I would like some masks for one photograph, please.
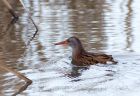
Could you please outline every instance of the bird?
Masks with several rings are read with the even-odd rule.
[[[58,45],[67,45],[71,47],[72,49],[72,61],[71,63],[78,66],[84,66],[98,64],[98,63],[103,64],[108,64],[106,63],[111,62],[113,64],[119,63],[113,59],[112,55],[109,55],[101,53],[94,53],[86,51],[83,46],[81,42],[77,37],[73,36],[69,38],[63,41],[56,43],[53,44]]]

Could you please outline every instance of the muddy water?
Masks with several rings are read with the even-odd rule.
[[[10,15],[2,2],[0,4],[0,48],[0,63],[5,64],[12,68],[16,69],[32,80],[34,82],[26,90],[17,96],[140,96],[140,91],[139,93],[140,85],[140,46],[139,42],[140,34],[139,30],[140,30],[139,24],[140,20],[139,0],[22,0],[26,7],[26,11],[24,10],[19,2],[13,2],[12,4],[17,13],[20,17],[16,23],[11,22],[12,19]],[[55,46],[52,44],[65,39],[71,36],[75,36],[79,37],[83,44],[86,50],[94,52],[102,52],[112,54],[115,59],[119,62],[117,65],[102,65],[100,64],[91,66],[87,69],[79,67],[80,68],[73,68],[70,62],[71,50],[69,47]],[[12,74],[0,68],[0,96],[10,96],[18,91],[23,85],[24,81],[18,78]],[[35,28],[30,19],[27,11],[29,11],[37,25],[39,29],[38,32],[28,46],[27,44],[35,33]]]

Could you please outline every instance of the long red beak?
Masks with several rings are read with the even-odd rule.
[[[62,42],[55,43],[55,45],[68,45],[68,41],[66,40],[64,41],[60,41]]]

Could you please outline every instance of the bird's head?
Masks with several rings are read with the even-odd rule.
[[[74,37],[71,37],[63,41],[62,41],[54,44],[57,45],[67,45],[73,48],[80,47],[82,47],[81,41],[76,37],[72,36]]]

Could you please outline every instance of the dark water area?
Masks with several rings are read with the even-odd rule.
[[[11,16],[2,1],[0,1],[0,63],[8,66],[19,71],[32,80],[33,82],[25,91],[21,92],[18,96],[140,96],[140,46],[139,42],[140,34],[140,22],[139,24],[140,11],[139,0],[23,0],[26,10],[22,6],[18,0],[14,0],[15,2],[9,0],[14,8],[15,12],[19,15],[19,20],[14,23]],[[84,48],[88,51],[95,52],[99,52],[103,53],[112,54],[114,58],[119,62],[115,65],[104,65],[102,64],[92,65],[87,68],[79,67],[72,67],[71,60],[71,48],[67,47],[59,46],[55,46],[54,43],[61,41],[72,36],[76,36],[83,42]],[[10,96],[18,91],[23,85],[24,81],[20,79],[11,73],[4,70],[0,68],[0,96]],[[35,33],[35,28],[28,15],[31,15],[39,30],[31,42],[30,40]],[[28,45],[29,40],[30,44]]]

